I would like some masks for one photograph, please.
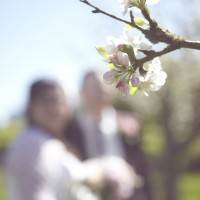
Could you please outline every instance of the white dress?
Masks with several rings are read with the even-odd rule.
[[[7,173],[8,195],[8,200],[65,200],[72,199],[70,192],[70,187],[75,183],[81,182],[85,178],[83,166],[73,155],[66,151],[65,146],[58,140],[49,136],[44,130],[37,128],[27,128],[23,134],[12,144],[7,156]]]

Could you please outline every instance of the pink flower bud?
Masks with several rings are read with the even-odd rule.
[[[115,78],[115,71],[113,70],[109,71],[108,70],[105,74],[104,72],[103,78],[106,83],[111,84],[114,82]]]
[[[132,86],[137,86],[140,82],[140,74],[139,69],[138,67],[132,76],[131,81]]]
[[[127,83],[125,81],[121,80],[117,83],[116,87],[120,92],[126,95],[127,95],[129,91],[129,87]]]
[[[119,50],[124,48],[124,44],[118,44],[117,47]]]
[[[116,66],[117,65],[119,65],[118,58],[117,59],[117,54],[112,54],[110,57],[111,62]]]
[[[133,76],[131,80],[132,87],[133,86],[137,86],[140,82],[139,78],[134,76]]]
[[[115,66],[120,65],[127,67],[129,66],[129,61],[130,63],[128,55],[124,53],[120,52],[118,52],[110,56],[110,59],[111,61]]]

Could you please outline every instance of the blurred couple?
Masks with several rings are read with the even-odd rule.
[[[140,147],[134,142],[139,130],[139,125],[135,118],[129,113],[118,112],[111,106],[109,94],[105,92],[99,79],[95,72],[87,72],[83,80],[81,89],[82,107],[76,114],[71,114],[69,107],[66,100],[66,96],[60,85],[55,80],[39,80],[33,83],[30,89],[29,97],[27,107],[27,125],[24,131],[13,143],[8,151],[6,160],[7,170],[8,200],[13,200],[118,200],[150,200],[150,194],[147,176],[147,166]],[[136,174],[140,175],[140,179]]]

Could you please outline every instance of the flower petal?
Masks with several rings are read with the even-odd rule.
[[[106,71],[108,72],[104,73],[103,78],[106,83],[111,84],[114,82],[115,78],[115,71],[113,70],[109,70],[111,71]]]

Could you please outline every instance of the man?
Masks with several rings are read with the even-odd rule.
[[[67,128],[66,140],[70,143],[77,156],[82,160],[105,156],[117,156],[124,159],[129,162],[129,163],[144,180],[144,186],[135,191],[134,198],[136,200],[150,200],[149,186],[147,182],[147,168],[144,157],[139,145],[134,142],[139,130],[139,124],[133,115],[129,113],[118,112],[111,106],[109,94],[103,90],[102,85],[95,72],[91,71],[85,75],[81,89],[82,105],[81,111],[76,115]],[[126,195],[128,196],[124,199],[132,198],[133,196]]]
[[[117,122],[116,124],[117,113],[109,103],[108,95],[103,91],[102,86],[98,78],[94,72],[90,72],[85,75],[82,86],[81,90],[82,104],[82,109],[77,115],[71,122],[68,127],[66,133],[66,139],[75,147],[74,151],[76,151],[78,157],[82,160],[99,157],[107,155],[115,156],[119,156],[121,157],[123,153],[121,141],[119,139],[117,135]]]

